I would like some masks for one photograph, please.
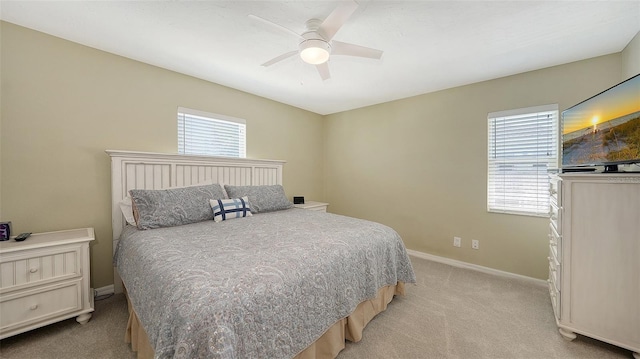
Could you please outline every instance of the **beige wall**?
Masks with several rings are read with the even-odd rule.
[[[569,64],[437,92],[327,116],[325,134],[325,196],[332,212],[363,218],[387,224],[399,232],[408,248],[536,278],[547,278],[548,268],[548,219],[523,216],[488,213],[486,209],[487,143],[487,113],[497,111],[557,103],[561,111],[621,81],[621,66],[620,53]],[[452,247],[453,236],[463,237],[463,248]],[[471,239],[480,240],[480,250],[471,250]]]
[[[622,67],[623,72],[622,77],[623,79],[627,79],[640,73],[640,31],[635,36],[629,43],[622,52]]]
[[[13,220],[16,231],[46,231],[86,226],[96,227],[97,240],[92,244],[92,286],[99,287],[112,284],[109,163],[105,148],[176,153],[176,111],[177,105],[247,119],[248,128],[248,157],[286,159],[284,183],[287,194],[330,201],[330,211],[385,223],[400,232],[408,248],[534,277],[547,278],[547,219],[486,213],[486,116],[489,112],[558,102],[562,110],[626,78],[620,74],[639,73],[640,40],[638,35],[622,53],[405,99],[324,117],[252,95],[99,51],[4,22],[1,23],[0,91],[0,220]],[[453,235],[463,237],[463,249],[451,246]],[[470,250],[470,239],[480,239],[481,250]],[[408,205],[396,206],[399,200],[410,201]]]
[[[16,232],[38,232],[90,226],[96,228],[96,240],[91,244],[92,286],[100,287],[112,284],[112,240],[110,202],[110,163],[104,149],[118,149],[173,153],[177,151],[176,109],[180,106],[247,119],[247,158],[285,159],[284,184],[288,196],[299,195],[321,199],[323,193],[322,142],[323,120],[322,116],[218,85],[110,54],[7,23],[1,22],[1,72],[2,116],[0,144],[1,164],[1,220],[12,220]]]

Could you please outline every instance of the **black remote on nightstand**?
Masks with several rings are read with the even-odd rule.
[[[24,232],[26,233],[22,233],[15,237],[15,241],[23,241],[28,238],[31,234],[31,232]]]

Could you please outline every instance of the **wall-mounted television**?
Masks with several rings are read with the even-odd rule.
[[[562,166],[563,172],[576,171],[589,171],[618,172],[619,165],[640,164],[640,74],[639,74],[588,99],[562,112],[561,122],[562,144]]]

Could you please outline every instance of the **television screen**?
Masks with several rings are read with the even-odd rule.
[[[640,74],[633,77],[562,112],[562,168],[566,169],[602,165],[611,165],[631,163],[640,163]]]

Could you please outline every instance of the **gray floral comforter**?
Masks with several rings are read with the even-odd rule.
[[[129,226],[124,230],[114,259],[134,307],[158,358],[291,358],[311,344],[338,320],[350,314],[360,302],[375,297],[379,288],[399,282],[415,283],[415,276],[404,246],[398,234],[388,226],[343,216],[300,209],[290,209],[220,222],[208,221],[175,227],[141,230]]]

